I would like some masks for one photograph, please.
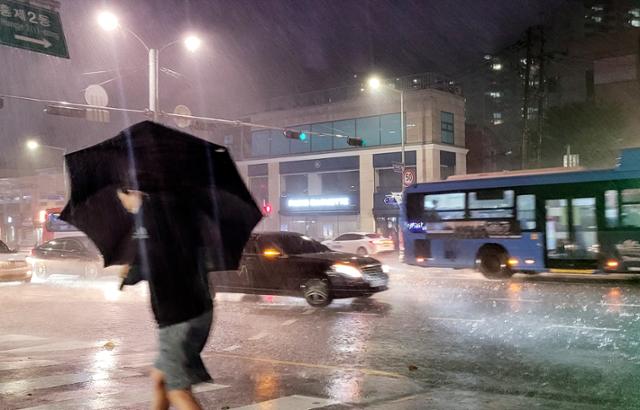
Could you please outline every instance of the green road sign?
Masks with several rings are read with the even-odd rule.
[[[13,0],[0,0],[0,44],[6,45],[64,58],[69,58],[69,55],[59,13],[56,11]]]

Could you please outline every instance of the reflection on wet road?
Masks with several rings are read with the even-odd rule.
[[[640,287],[635,279],[587,278],[548,275],[535,277],[517,276],[507,281],[490,281],[471,271],[418,270],[392,261],[390,290],[368,298],[336,300],[327,308],[310,308],[302,298],[217,294],[214,331],[203,355],[216,383],[200,386],[197,395],[208,408],[255,408],[256,403],[283,408],[377,408],[381,409],[432,408],[514,408],[528,406],[564,408],[636,408],[640,403],[637,383],[640,378]],[[1,285],[0,294],[3,308],[0,314],[0,392],[7,408],[83,408],[90,399],[92,408],[145,408],[148,397],[146,377],[155,352],[155,328],[147,307],[147,292],[143,284],[119,293],[115,276],[94,282],[52,277],[45,282],[28,285]]]

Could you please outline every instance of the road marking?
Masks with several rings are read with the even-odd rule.
[[[549,325],[551,326],[547,326],[547,328],[564,328],[582,330],[588,330],[605,331],[618,332],[622,329],[612,328],[590,327],[586,326],[564,325]]]
[[[308,315],[313,314],[319,310],[315,308],[308,308],[301,314],[306,315]]]
[[[202,355],[206,358],[218,357],[229,358],[233,358],[242,360],[266,363],[277,365],[284,365],[301,367],[321,369],[336,371],[346,371],[359,372],[368,375],[372,375],[396,378],[407,378],[399,373],[388,372],[379,370],[364,368],[349,367],[326,365],[310,363],[290,361],[246,356],[230,353],[213,352]]]
[[[61,386],[92,381],[117,378],[121,378],[137,376],[141,376],[143,374],[136,372],[119,371],[111,374],[106,372],[90,373],[84,372],[80,373],[64,374],[55,375],[23,379],[0,383],[0,394],[14,394],[24,392],[31,392],[34,390]]]
[[[473,322],[484,322],[484,319],[473,319],[457,318],[437,317],[428,317],[427,319],[433,320],[448,321],[454,321]]]
[[[2,342],[17,341],[28,341],[45,340],[46,338],[34,336],[26,335],[12,334],[8,334],[6,335],[0,335],[0,343]]]
[[[297,321],[297,319],[291,319],[289,320],[288,320],[282,323],[281,326],[289,326]]]
[[[601,304],[607,306],[624,307],[640,307],[640,304],[618,304],[606,303]]]
[[[265,410],[269,409],[288,410],[308,410],[328,406],[339,403],[338,401],[314,397],[298,395],[293,395],[254,404],[235,408],[232,410]]]
[[[248,340],[254,341],[257,340],[261,339],[267,336],[268,334],[265,332],[260,332],[258,334],[248,338]]]
[[[489,298],[488,300],[504,302],[517,302],[536,303],[540,303],[544,302],[542,300],[524,299],[518,299],[500,298]]]
[[[69,410],[74,409],[91,410],[121,407],[150,402],[152,398],[150,388],[145,388],[104,395],[96,398],[95,390],[82,390],[76,391],[77,398],[62,400],[55,403],[50,403],[22,409],[24,410]],[[203,383],[193,387],[194,394],[223,389],[230,386],[209,383]]]
[[[235,344],[235,345],[230,346],[223,349],[221,350],[224,351],[228,352],[230,351],[234,351],[240,348],[241,346],[239,344]]]
[[[0,364],[0,371],[7,370],[13,370],[26,369],[46,366],[57,365],[61,363],[50,360],[44,360],[22,359],[24,360],[19,360],[1,363]]]
[[[6,353],[14,353],[37,352],[43,352],[64,351],[89,348],[100,347],[104,345],[104,341],[95,342],[79,341],[72,340],[70,341],[66,341],[50,343],[39,345],[5,350]]]
[[[339,311],[335,313],[341,314],[352,315],[375,316],[382,316],[378,313],[362,312],[344,311]]]

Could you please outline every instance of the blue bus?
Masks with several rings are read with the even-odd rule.
[[[405,189],[402,208],[405,263],[426,267],[477,268],[488,278],[507,278],[515,272],[534,273],[549,271],[588,272],[626,272],[640,271],[640,148],[624,149],[617,165],[614,169],[592,170],[563,168],[458,176],[439,182],[415,184]]]

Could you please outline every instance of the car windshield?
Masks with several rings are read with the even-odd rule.
[[[279,243],[285,253],[290,255],[326,252],[330,249],[321,244],[321,243],[306,236],[287,235],[280,238]]]
[[[10,250],[6,244],[4,242],[0,241],[0,253],[9,253],[10,251]]]

